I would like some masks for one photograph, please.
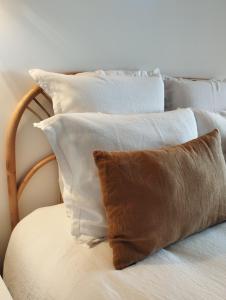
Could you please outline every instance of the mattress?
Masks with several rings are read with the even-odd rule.
[[[76,299],[83,300],[119,299],[128,300],[150,299],[163,300],[215,300],[226,299],[226,223],[215,226],[162,250],[138,263],[121,271],[114,270],[112,263],[112,252],[107,242],[103,242],[92,248],[85,247],[73,238],[70,234],[70,221],[66,216],[64,204],[38,209],[21,221],[13,231],[7,251],[4,266],[4,280],[12,295],[14,300],[23,300],[27,299],[38,300],[72,300]]]

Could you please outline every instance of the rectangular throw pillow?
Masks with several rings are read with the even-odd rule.
[[[164,113],[137,114],[135,115],[114,115],[98,113],[86,113],[60,114],[34,125],[44,131],[56,155],[61,172],[64,187],[63,190],[63,198],[72,218],[72,234],[81,240],[91,244],[97,239],[104,238],[106,234],[107,227],[104,208],[102,203],[98,175],[92,154],[95,149],[100,149],[108,151],[117,151],[140,150],[162,147],[168,145],[174,145],[188,141],[197,137],[197,128],[195,118],[193,112],[189,109],[183,109]]]
[[[192,80],[180,78],[178,79],[176,78],[166,77],[164,81],[165,85],[165,110],[173,110],[179,108],[191,107],[193,108],[202,109],[214,112],[218,112],[226,109],[226,81],[212,79],[208,80]]]
[[[116,269],[122,269],[139,261],[158,250],[201,230],[220,222],[226,220],[226,167],[221,148],[220,133],[215,130],[204,136],[181,145],[154,150],[127,152],[115,152],[95,151],[94,156],[96,164],[99,170],[99,174],[109,229],[108,234],[110,244],[113,249],[113,261]]]
[[[49,72],[37,69],[32,69],[29,72],[32,77],[53,100],[53,108],[55,114],[77,112],[93,112],[116,113],[143,113],[164,111],[164,84],[158,68],[152,72],[133,72],[128,74],[121,71],[110,72],[109,74],[103,71],[79,73],[75,75],[67,75]]]

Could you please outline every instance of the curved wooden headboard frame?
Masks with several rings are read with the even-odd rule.
[[[48,101],[52,102],[46,93],[38,86],[34,86],[19,102],[14,112],[13,113],[8,126],[6,138],[6,169],[7,173],[8,193],[10,213],[11,223],[12,230],[19,221],[19,217],[18,202],[23,191],[29,181],[38,170],[43,166],[49,162],[55,159],[55,155],[51,154],[47,156],[33,164],[33,165],[19,181],[17,181],[16,164],[16,135],[19,124],[24,112],[27,109],[33,113],[37,118],[41,119],[38,113],[33,109],[28,106],[34,100],[39,107],[43,110],[48,118],[50,115],[43,105],[36,99],[40,95],[44,96]]]
[[[26,109],[27,109],[31,112],[37,117],[42,120],[37,112],[28,105],[34,100],[36,103],[49,118],[50,115],[43,105],[37,100],[37,96],[41,95],[45,97],[48,101],[52,102],[51,98],[38,86],[35,85],[19,102],[10,120],[7,132],[6,143],[6,169],[7,173],[8,193],[10,212],[11,224],[12,230],[19,221],[19,217],[18,202],[22,193],[29,181],[38,170],[45,165],[51,161],[55,160],[55,155],[53,154],[48,155],[33,164],[33,165],[19,181],[17,181],[16,164],[16,135],[19,123]],[[186,79],[197,80],[207,80],[207,78],[194,78],[182,77]],[[64,73],[70,75],[74,75],[79,72]]]

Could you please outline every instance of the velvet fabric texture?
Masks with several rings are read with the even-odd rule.
[[[221,146],[221,138],[217,129],[206,135],[181,145],[163,148],[157,150],[118,152],[94,151],[94,158],[99,171],[99,175],[108,224],[108,236],[110,244],[113,249],[113,262],[116,269],[122,269],[143,259],[154,252],[203,229],[226,220],[226,168]]]

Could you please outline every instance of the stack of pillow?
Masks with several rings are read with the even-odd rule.
[[[225,116],[220,110],[226,109],[226,83],[211,81],[195,81],[171,78],[165,78],[165,84],[158,69],[151,72],[137,71],[132,72],[116,71],[102,71],[80,73],[76,75],[57,74],[35,69],[30,71],[32,77],[52,99],[55,116],[34,125],[44,131],[56,155],[59,166],[63,198],[72,222],[72,235],[91,246],[107,237],[113,249],[113,261],[116,269],[122,269],[140,260],[161,248],[226,219],[226,169],[221,144],[221,136],[224,153],[226,149],[226,132],[224,128]],[[164,98],[164,87],[166,94],[166,102]],[[165,106],[169,111],[164,111]]]

